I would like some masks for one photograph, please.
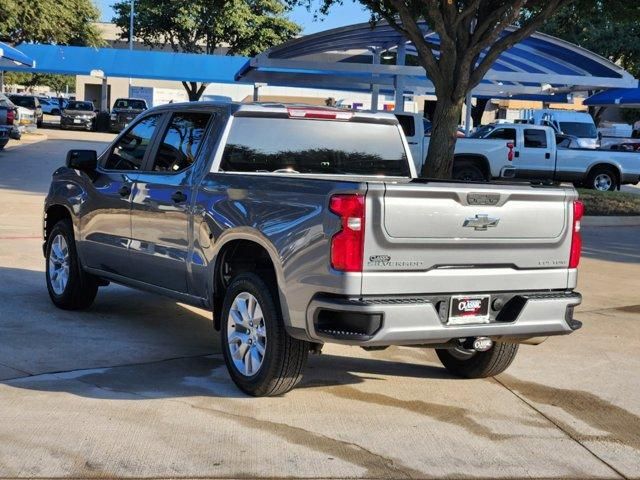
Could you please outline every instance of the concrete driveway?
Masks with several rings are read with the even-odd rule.
[[[208,313],[160,297],[115,286],[102,289],[93,308],[81,313],[55,310],[45,290],[40,235],[42,201],[53,169],[63,163],[68,148],[102,148],[112,135],[47,130],[48,140],[29,136],[0,153],[0,403],[0,477],[71,477],[360,478],[640,478],[640,228],[586,228],[580,289],[586,298],[577,315],[585,327],[569,337],[552,338],[538,347],[524,346],[508,372],[494,379],[466,381],[449,377],[432,352],[402,347],[369,353],[357,348],[327,346],[321,356],[311,356],[302,385],[282,398],[253,399],[242,395],[228,379]]]

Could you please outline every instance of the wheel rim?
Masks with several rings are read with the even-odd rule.
[[[612,185],[612,179],[610,175],[606,173],[599,173],[594,179],[594,189],[601,191],[606,191],[610,189]]]
[[[227,326],[227,338],[229,353],[234,365],[238,372],[247,377],[255,375],[260,369],[264,361],[267,339],[265,323],[261,306],[255,297],[247,292],[242,292],[235,297],[228,315]]]
[[[70,260],[70,255],[68,246],[66,240],[62,234],[58,234],[53,238],[50,249],[48,261],[49,269],[48,273],[50,286],[56,295],[63,295],[69,280]]]

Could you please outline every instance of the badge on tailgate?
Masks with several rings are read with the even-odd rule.
[[[496,227],[498,224],[500,219],[495,217],[491,217],[486,214],[478,214],[473,217],[468,217],[463,221],[463,227],[468,227],[473,228],[477,231],[486,231],[490,227]]]

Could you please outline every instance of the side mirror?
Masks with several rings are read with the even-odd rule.
[[[97,152],[94,150],[70,150],[67,155],[66,162],[66,167],[90,173],[95,172],[97,165]]]

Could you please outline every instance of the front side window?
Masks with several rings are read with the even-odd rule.
[[[366,175],[409,176],[409,165],[400,133],[397,125],[373,123],[274,118],[235,117],[233,122],[223,154],[221,169],[225,171],[248,172],[285,172],[319,174],[343,174]]]
[[[537,129],[525,129],[524,134],[524,138],[525,148],[547,148],[547,144],[546,135],[545,131]]]
[[[211,113],[197,112],[173,113],[171,121],[160,145],[153,166],[153,171],[174,173],[185,169],[192,165],[195,159],[200,145],[204,137],[208,123],[211,117]]]
[[[144,118],[127,131],[127,133],[119,139],[112,149],[104,166],[105,169],[116,170],[139,170],[143,163],[145,155],[151,143],[155,131],[161,118],[161,114],[156,114]]]

